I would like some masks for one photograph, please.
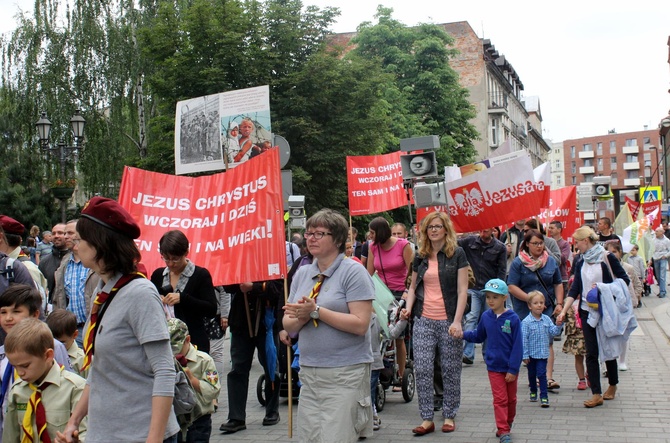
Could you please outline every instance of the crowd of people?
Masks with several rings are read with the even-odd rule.
[[[11,279],[0,275],[0,370],[3,437],[6,442],[29,439],[69,443],[79,441],[104,442],[112,435],[120,442],[208,442],[212,431],[212,415],[219,407],[226,330],[230,329],[230,367],[226,377],[227,419],[218,429],[228,435],[245,430],[249,377],[255,353],[264,371],[265,427],[278,424],[280,386],[276,351],[281,343],[299,347],[300,395],[297,420],[299,441],[351,442],[371,436],[382,425],[375,403],[376,384],[384,364],[379,350],[381,324],[390,320],[372,309],[377,293],[371,277],[376,274],[396,298],[392,306],[402,303],[392,337],[400,379],[409,360],[413,364],[421,423],[410,431],[419,437],[436,431],[434,413],[442,411],[441,432],[455,432],[461,399],[461,367],[475,363],[475,343],[480,343],[490,382],[497,435],[502,443],[512,442],[511,428],[516,414],[518,379],[522,363],[527,367],[529,401],[549,407],[548,391],[561,389],[553,377],[554,339],[565,331],[564,353],[574,355],[578,390],[592,390],[584,406],[592,409],[617,396],[618,370],[626,370],[627,337],[636,325],[632,310],[647,292],[644,283],[653,267],[663,295],[670,243],[663,228],[657,229],[653,259],[646,263],[635,248],[627,257],[609,219],[600,219],[597,227],[582,226],[572,234],[572,248],[564,236],[562,223],[553,220],[546,228],[536,219],[519,220],[507,229],[496,227],[458,235],[447,214],[435,211],[422,219],[414,238],[405,225],[374,217],[363,241],[340,213],[323,208],[307,220],[305,230],[286,242],[288,300],[284,302],[283,279],[215,286],[209,271],[189,259],[189,240],[181,230],[167,231],[158,244],[165,266],[148,272],[134,242],[141,230],[129,213],[113,200],[95,197],[86,204],[79,219],[56,224],[51,231],[29,230],[9,216],[0,215],[0,268],[11,268]],[[196,396],[190,414],[177,413],[176,382],[182,373]],[[614,338],[604,333],[602,315],[617,311],[621,335]],[[608,388],[602,389],[600,362],[606,365]]]

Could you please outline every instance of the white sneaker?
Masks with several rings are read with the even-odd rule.
[[[626,363],[620,363],[619,366],[619,370],[622,371],[627,371],[628,369],[628,367]]]

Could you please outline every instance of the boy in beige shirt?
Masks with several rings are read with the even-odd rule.
[[[84,359],[84,351],[77,345],[76,340],[79,334],[77,327],[77,317],[73,312],[60,308],[56,308],[46,319],[46,323],[50,329],[54,337],[64,345],[67,350],[71,365],[75,372],[83,378],[87,378],[88,373],[88,369],[82,370]]]
[[[26,438],[33,442],[44,441],[43,433],[47,433],[51,441],[55,441],[57,431],[63,431],[70,415],[85,388],[85,380],[77,375],[62,369],[58,364],[54,364],[53,335],[45,323],[35,318],[27,318],[12,328],[5,341],[5,353],[20,378],[15,381],[9,393],[7,413],[4,420],[3,443],[19,443]],[[79,441],[85,441],[86,424],[83,420],[79,428]],[[30,428],[23,425],[30,416]]]

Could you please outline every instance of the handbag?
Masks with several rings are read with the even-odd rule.
[[[221,317],[219,313],[214,317],[208,318],[204,318],[204,327],[210,340],[215,340],[223,338],[225,335],[225,330],[221,326]]]

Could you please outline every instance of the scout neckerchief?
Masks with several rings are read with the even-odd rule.
[[[316,303],[316,298],[317,298],[321,289],[323,282],[325,279],[325,275],[323,274],[318,274],[318,279],[316,283],[312,289],[309,296],[310,299],[314,299]],[[319,327],[316,319],[313,319],[313,323],[315,327]]]
[[[34,414],[36,426],[35,428],[38,437],[38,441],[45,443],[51,443],[50,437],[47,431],[46,412],[42,401],[41,392],[52,383],[44,381],[41,385],[37,386],[31,383],[27,384],[33,392],[29,399],[26,411],[23,418],[22,427],[24,434],[21,443],[33,443],[34,437],[32,419]]]
[[[99,323],[109,304],[120,289],[131,281],[137,278],[144,278],[142,274],[136,272],[124,275],[118,280],[109,293],[103,292],[98,293],[92,306],[89,324],[84,339],[84,351],[85,355],[82,370],[86,369],[90,366],[92,357],[94,353],[94,343]]]

